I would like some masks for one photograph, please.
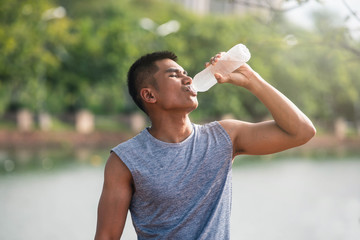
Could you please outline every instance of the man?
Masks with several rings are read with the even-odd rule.
[[[156,52],[142,57],[133,64],[128,73],[128,81],[129,91],[135,102],[150,118],[152,125],[133,138],[113,148],[105,168],[105,177],[103,191],[99,202],[96,240],[120,239],[129,208],[138,239],[229,239],[230,227],[231,191],[231,165],[235,156],[241,154],[268,154],[277,152],[304,144],[314,136],[315,129],[310,120],[288,99],[264,80],[246,64],[226,76],[215,74],[218,83],[227,83],[248,89],[268,108],[274,120],[257,123],[250,123],[237,120],[222,120],[203,125],[192,124],[189,118],[189,113],[198,107],[197,93],[191,89],[192,79],[176,61],[176,56],[170,52]],[[222,54],[217,54],[207,65],[216,63]]]

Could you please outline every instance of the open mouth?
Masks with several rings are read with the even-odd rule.
[[[187,85],[186,88],[187,92],[188,90],[192,95],[196,96],[197,94],[197,92],[192,85]]]

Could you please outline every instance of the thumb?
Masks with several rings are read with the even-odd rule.
[[[231,75],[227,74],[223,76],[223,75],[219,73],[215,73],[214,76],[216,79],[218,83],[224,83],[229,82],[230,78],[230,76]]]

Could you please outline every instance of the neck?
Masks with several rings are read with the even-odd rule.
[[[172,143],[177,143],[181,142],[187,138],[191,133],[193,129],[191,122],[188,116],[188,114],[184,115],[165,115],[159,114],[154,116],[150,116],[151,122],[152,120],[152,125],[150,129],[149,128],[149,133],[156,138],[162,141]]]

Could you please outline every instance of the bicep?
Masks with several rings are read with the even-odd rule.
[[[255,123],[244,122],[236,120],[228,120],[220,122],[229,134],[232,140],[233,144],[234,156],[239,154],[260,155],[269,154],[279,152],[299,145],[298,141],[292,136],[285,132],[280,128],[278,126],[275,121],[267,121],[263,122]]]
[[[98,222],[97,226],[96,239],[100,239],[108,237],[115,237],[117,240],[121,236],[125,223],[133,191],[132,182],[132,177],[130,172],[124,163],[113,153],[111,153],[105,168],[104,184],[98,207]]]

